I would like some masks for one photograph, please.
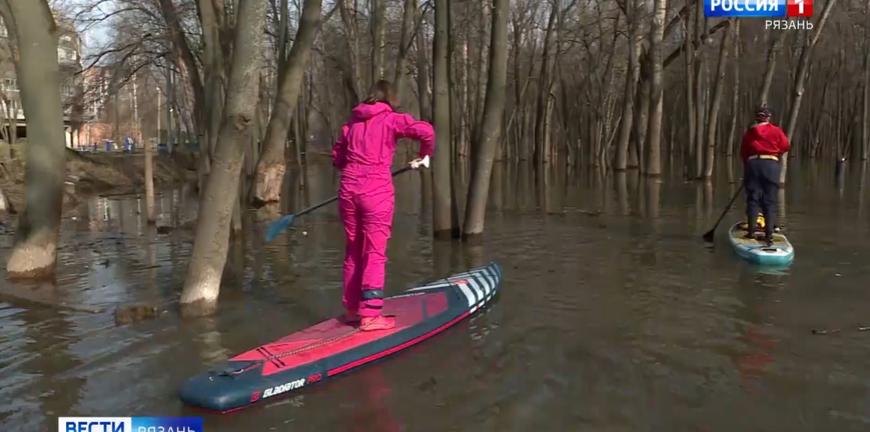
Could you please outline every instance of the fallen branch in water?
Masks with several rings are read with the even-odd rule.
[[[155,319],[165,312],[171,306],[177,303],[178,299],[174,299],[157,304],[153,303],[122,304],[117,306],[114,312],[115,325],[123,325],[143,321]]]
[[[811,332],[815,335],[827,335],[834,334],[842,332],[842,329],[812,329]],[[870,331],[870,326],[859,326],[852,329],[847,330],[856,330],[860,332]]]

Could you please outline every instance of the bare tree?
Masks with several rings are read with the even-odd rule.
[[[725,31],[722,36],[713,93],[709,108],[707,133],[706,140],[706,152],[704,172],[704,178],[708,179],[712,177],[714,168],[715,160],[716,140],[718,129],[719,114],[724,91],[725,77],[726,73],[725,64],[727,59],[730,31],[736,20],[731,19],[729,27]]]
[[[51,10],[45,0],[5,0],[0,3],[0,10],[9,33],[14,37],[17,52],[16,73],[19,78],[22,104],[29,123],[40,126],[31,128],[25,154],[27,160],[25,208],[19,218],[19,224],[13,249],[7,263],[7,272],[10,277],[43,277],[54,273],[61,213],[63,179],[65,160],[62,106],[59,83],[59,68],[57,54],[57,28]]]
[[[484,112],[483,125],[476,140],[472,174],[468,195],[463,235],[464,239],[474,239],[483,233],[493,162],[497,147],[500,143],[507,87],[506,85],[508,62],[507,18],[510,4],[509,0],[495,0],[492,12],[492,26],[490,48],[489,74]]]
[[[371,79],[372,83],[384,77],[384,53],[386,45],[386,0],[369,0],[371,11],[371,33],[372,37],[371,62],[372,66]]]
[[[322,6],[322,0],[305,0],[295,41],[285,65],[279,69],[278,89],[264,139],[263,150],[258,162],[252,198],[257,203],[277,202],[280,197],[281,187],[286,169],[284,153],[286,137],[290,128],[291,117],[297,104],[306,67],[308,63],[309,55],[319,25]]]
[[[417,9],[417,0],[405,0],[404,3],[402,26],[401,24],[399,47],[393,79],[394,86],[400,97],[404,86],[404,80],[407,74],[405,69],[408,55],[414,41],[417,30],[415,27],[416,23]],[[420,95],[421,99],[424,96]]]
[[[831,10],[838,0],[828,0],[817,23],[814,28],[812,35],[806,39],[806,43],[801,52],[797,70],[795,73],[794,81],[793,98],[786,128],[786,134],[790,140],[794,140],[797,123],[803,97],[813,51],[830,16]],[[784,155],[782,162],[782,168],[780,176],[780,184],[786,184],[788,164],[788,156]]]
[[[230,223],[239,185],[239,178],[244,152],[245,143],[250,139],[257,102],[258,79],[261,62],[259,51],[262,47],[263,35],[262,29],[265,23],[265,2],[257,0],[239,0],[234,29],[233,45],[245,49],[234,49],[227,88],[227,102],[214,157],[214,162],[201,201],[195,239],[181,300],[182,304],[201,304],[209,309],[218,298],[222,274],[227,257]],[[203,28],[214,27],[216,23],[205,23],[211,17],[218,17],[217,12],[213,9],[202,14]],[[201,9],[211,8],[208,2],[203,2]]]
[[[455,210],[451,192],[452,188],[451,147],[452,136],[451,132],[448,49],[450,38],[448,0],[435,0],[435,31],[433,61],[434,65],[434,99],[433,103],[434,119],[434,124],[436,131],[436,148],[433,163],[433,194],[434,198],[433,219],[434,237],[441,239],[451,238],[458,232],[458,227],[454,226],[454,216]]]
[[[624,90],[622,120],[617,146],[616,160],[614,168],[619,172],[627,168],[629,146],[634,117],[635,96],[640,75],[639,56],[643,40],[640,34],[640,22],[639,7],[636,0],[626,0],[625,12],[628,30],[628,65]]]
[[[866,161],[870,155],[870,0],[866,0],[863,11],[864,18],[863,41],[863,100],[861,125],[862,129],[861,142],[861,160]]]
[[[661,143],[663,110],[664,106],[663,93],[663,65],[662,42],[664,34],[664,25],[667,9],[667,0],[655,0],[653,21],[650,35],[651,67],[649,117],[645,173],[650,176],[661,176]]]

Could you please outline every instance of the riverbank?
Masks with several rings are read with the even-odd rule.
[[[67,148],[64,196],[64,210],[71,209],[84,200],[97,195],[121,195],[144,191],[144,153],[82,153]],[[23,145],[14,145],[11,159],[8,146],[4,145],[0,155],[0,187],[15,211],[23,208],[25,195],[25,174],[26,164],[24,158]],[[188,154],[177,154],[170,156],[154,156],[154,177],[155,187],[159,189],[171,188],[196,179],[195,160]]]

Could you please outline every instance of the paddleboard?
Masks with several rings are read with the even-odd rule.
[[[757,234],[756,238],[750,239],[746,238],[747,230],[741,227],[742,223],[738,222],[729,231],[729,241],[732,247],[738,256],[752,263],[767,266],[785,266],[790,265],[793,261],[795,253],[794,248],[785,235],[778,233],[774,234],[773,244],[770,247],[765,244],[763,234]]]
[[[366,332],[358,330],[358,323],[348,323],[340,318],[331,319],[240,354],[205,372],[188,379],[181,387],[180,396],[185,404],[220,412],[230,412],[285,395],[412,346],[441,332],[461,321],[492,301],[501,286],[502,270],[498,264],[491,264],[408,290],[401,294],[385,299],[384,314],[396,316],[397,325],[394,329]]]

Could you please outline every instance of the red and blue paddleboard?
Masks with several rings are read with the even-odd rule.
[[[180,397],[186,404],[221,412],[234,411],[324,380],[409,347],[438,334],[472,314],[492,300],[501,286],[502,270],[498,264],[492,264],[411,289],[399,295],[385,298],[383,314],[396,316],[396,327],[389,330],[365,332],[339,318],[328,320],[238,355],[216,368],[188,379],[180,389]]]

